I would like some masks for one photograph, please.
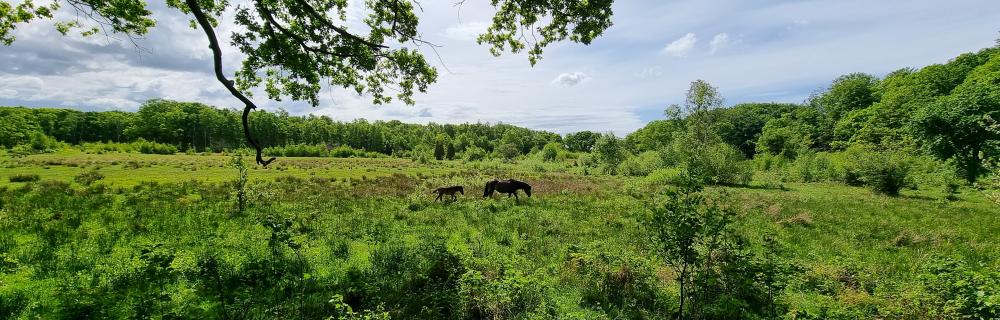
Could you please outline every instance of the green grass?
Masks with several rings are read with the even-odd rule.
[[[266,169],[252,166],[249,210],[236,213],[231,186],[217,183],[235,180],[236,171],[228,166],[229,157],[220,155],[120,155],[53,154],[1,159],[0,176],[0,254],[0,316],[57,318],[162,316],[188,318],[327,317],[335,311],[327,301],[339,294],[356,309],[384,309],[397,318],[545,318],[558,316],[591,319],[672,317],[676,309],[677,285],[650,239],[649,208],[659,199],[634,192],[636,178],[585,176],[561,163],[466,163],[452,161],[423,164],[401,159],[282,158]],[[800,267],[780,299],[789,315],[800,310],[833,318],[928,318],[927,304],[911,307],[926,298],[919,276],[932,258],[943,256],[958,258],[980,271],[1000,266],[1000,221],[996,204],[974,191],[963,189],[958,201],[943,201],[944,194],[930,190],[904,190],[900,197],[879,196],[866,189],[826,183],[786,184],[787,189],[709,187],[708,193],[739,212],[738,229],[757,247],[769,234],[779,241],[782,259]],[[534,197],[517,202],[503,198],[481,199],[479,188],[487,179],[514,176],[534,184]],[[466,186],[466,194],[454,203],[434,202],[431,188],[456,184]],[[71,181],[75,175],[95,168],[106,177],[88,188]],[[42,182],[10,183],[7,177],[14,174],[39,174]]]

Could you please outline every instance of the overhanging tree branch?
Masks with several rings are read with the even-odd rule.
[[[266,166],[276,159],[273,157],[264,161],[262,154],[262,148],[256,140],[251,135],[249,123],[249,113],[258,107],[235,87],[234,82],[226,78],[223,72],[222,65],[222,52],[216,35],[212,26],[207,17],[201,8],[197,0],[185,0],[189,8],[204,32],[210,43],[210,47],[213,52],[214,73],[218,81],[222,83],[232,95],[244,103],[244,107],[242,115],[242,123],[244,134],[246,139],[254,148],[256,152],[256,162],[262,166]]]
[[[305,0],[296,0],[305,10],[310,15],[328,28],[336,32],[342,36],[352,39],[369,47],[375,50],[389,47],[384,45],[371,42],[349,32],[344,29],[337,26],[325,18],[310,4]]]

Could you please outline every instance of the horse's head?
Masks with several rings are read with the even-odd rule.
[[[494,180],[487,182],[485,187],[483,196],[484,198],[488,197],[492,194],[495,189],[496,183],[499,181],[495,180]]]
[[[523,189],[528,197],[531,197],[531,186],[526,183],[523,183],[523,185],[524,189]]]

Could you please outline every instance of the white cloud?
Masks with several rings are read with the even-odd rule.
[[[658,78],[663,75],[663,68],[659,65],[645,68],[644,67],[641,71],[637,73],[637,77],[643,79]]]
[[[661,51],[666,54],[678,57],[682,57],[688,54],[694,47],[697,41],[697,39],[694,33],[687,33],[686,35],[672,42]]]
[[[484,22],[471,22],[467,23],[462,23],[448,27],[445,31],[445,35],[449,38],[456,40],[470,41],[475,39],[488,28],[488,24]]]
[[[583,72],[574,72],[572,73],[563,73],[556,77],[552,82],[563,86],[573,86],[589,81],[591,78]]]
[[[719,50],[724,48],[730,45],[730,39],[728,33],[720,33],[715,35],[710,43],[710,49],[709,54],[714,54]]]

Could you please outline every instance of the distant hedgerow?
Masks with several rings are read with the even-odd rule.
[[[12,182],[32,182],[40,180],[40,176],[36,174],[14,174],[9,177],[9,181]]]

